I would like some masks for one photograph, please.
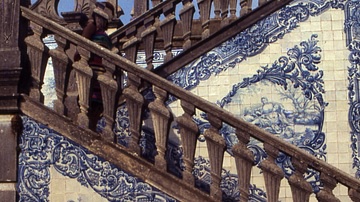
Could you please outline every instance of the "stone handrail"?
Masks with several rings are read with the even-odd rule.
[[[238,4],[238,0],[197,0],[198,13],[192,0],[168,0],[164,1],[154,0],[152,2],[153,8],[136,17],[130,22],[117,30],[110,35],[115,46],[126,55],[131,55],[130,61],[136,61],[136,56],[139,50],[144,51],[146,57],[147,69],[151,70],[155,67],[152,63],[153,59],[154,49],[164,51],[165,55],[164,59],[165,63],[173,58],[172,49],[177,49],[188,50],[197,42],[207,38],[232,22],[251,13],[253,16],[253,0],[241,0]],[[259,0],[254,8],[265,7],[268,3],[286,5],[289,1],[265,0]],[[256,16],[257,19],[267,14],[262,13]],[[199,20],[194,20],[195,16],[199,16]],[[146,4],[146,0],[141,1]],[[273,9],[269,5],[267,8]]]
[[[60,10],[59,6],[60,2],[68,4],[70,3],[67,1],[54,0],[50,1],[42,0],[36,0],[31,6],[30,4],[30,9],[45,16],[54,21],[60,24],[64,25],[68,25],[72,23],[75,25],[78,21],[80,17],[79,13],[80,14],[84,14],[89,18],[92,13],[92,11],[95,7],[96,0],[77,0],[71,1],[74,3],[73,10],[60,13],[59,14]],[[124,14],[122,10],[118,5],[117,0],[107,0],[108,3],[113,7],[112,11],[108,12],[110,22],[110,26],[115,27],[120,23],[119,17]],[[66,17],[70,18],[71,22],[67,22]],[[72,27],[75,29],[77,28]]]
[[[173,116],[165,104],[167,96],[171,95],[179,99],[184,112],[182,116],[174,117],[180,128],[180,132],[184,154],[185,169],[181,181],[189,186],[194,186],[194,177],[191,172],[194,164],[194,158],[198,132],[197,125],[193,122],[192,117],[198,110],[204,112],[210,124],[210,128],[205,131],[204,135],[206,140],[211,170],[211,181],[209,197],[216,201],[220,201],[222,196],[220,187],[221,173],[226,146],[225,141],[219,131],[223,124],[234,126],[239,141],[232,149],[236,163],[239,178],[240,196],[240,201],[248,201],[251,170],[254,165],[254,160],[251,150],[246,146],[251,137],[263,143],[267,156],[260,164],[264,177],[268,202],[278,202],[280,183],[284,176],[284,172],[274,162],[280,151],[291,157],[291,161],[295,171],[288,179],[293,195],[293,201],[299,202],[308,201],[313,191],[310,184],[302,177],[308,168],[320,172],[320,179],[323,184],[322,189],[315,194],[319,201],[340,201],[331,193],[338,183],[346,186],[349,190],[349,196],[354,201],[360,201],[360,181],[348,174],[269,133],[236,117],[229,112],[181,88],[161,77],[141,67],[119,55],[103,48],[56,23],[24,7],[21,7],[22,16],[30,21],[30,25],[34,34],[24,39],[28,46],[28,55],[31,67],[32,77],[32,87],[30,91],[30,98],[42,103],[41,88],[48,52],[53,60],[57,95],[56,110],[58,114],[66,116],[66,107],[65,98],[69,95],[67,83],[72,71],[76,77],[80,109],[75,122],[82,128],[86,129],[90,127],[89,107],[90,87],[94,74],[88,63],[91,54],[95,54],[103,58],[105,73],[97,77],[101,87],[106,125],[101,135],[103,141],[107,144],[115,140],[112,128],[114,123],[117,95],[122,93],[126,98],[129,117],[131,134],[127,150],[140,156],[141,150],[139,146],[142,108],[147,107],[151,113],[155,135],[157,151],[157,155],[153,166],[166,172],[166,161],[164,156],[166,151],[166,143],[168,139],[168,127]],[[144,98],[139,92],[139,86],[144,82],[151,84],[156,99],[147,106],[144,105]],[[54,34],[59,47],[52,51],[48,51],[41,40],[43,35],[49,33]],[[79,61],[72,63],[66,52],[70,45],[76,46],[81,57]],[[117,80],[121,72],[126,72],[128,77],[127,87],[123,89]],[[161,188],[170,195],[172,195],[166,187]]]

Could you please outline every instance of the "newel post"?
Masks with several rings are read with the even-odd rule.
[[[208,119],[210,123],[210,128],[205,131],[204,135],[206,140],[209,157],[210,162],[211,176],[210,195],[221,202],[222,196],[222,192],[220,188],[221,176],[223,161],[224,153],[226,148],[226,144],[224,139],[219,132],[219,130],[222,126],[222,121],[217,117],[209,113],[208,114]]]
[[[14,202],[17,201],[17,180],[19,179],[18,174],[18,159],[19,145],[18,138],[21,134],[22,125],[22,121],[18,114],[19,110],[18,108],[20,76],[22,69],[21,65],[27,65],[25,61],[22,63],[21,58],[27,54],[21,52],[24,50],[23,38],[22,34],[27,34],[22,31],[27,29],[27,25],[20,22],[20,3],[24,4],[24,1],[16,0],[1,0],[0,5],[0,75],[0,152],[0,201]],[[30,77],[28,74],[26,77]]]

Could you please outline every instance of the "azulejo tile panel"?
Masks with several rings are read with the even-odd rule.
[[[191,90],[199,87],[202,82],[209,81],[220,75],[227,74],[251,58],[259,56],[267,65],[257,66],[253,72],[243,78],[236,80],[229,79],[228,93],[223,97],[217,97],[217,104],[221,107],[231,110],[236,108],[237,115],[275,134],[280,136],[320,158],[326,160],[327,156],[327,140],[334,138],[333,134],[342,126],[336,124],[338,120],[328,116],[338,116],[340,110],[344,111],[347,105],[349,109],[347,120],[351,127],[351,145],[353,168],[357,171],[356,176],[360,176],[360,163],[358,155],[358,142],[360,131],[359,121],[360,97],[359,92],[360,14],[360,0],[295,0],[288,6],[260,21],[248,29],[222,44],[172,75],[168,79],[186,89]],[[126,138],[128,134],[128,123],[126,106],[121,106],[117,113],[117,124],[114,130],[117,135],[119,143],[126,145]],[[236,176],[224,170],[223,177],[230,179],[224,189],[225,198],[236,198],[240,194],[236,191]],[[143,151],[149,152],[144,154],[152,158],[153,142],[151,129],[144,130]],[[229,149],[237,141],[233,134],[233,129],[225,125],[221,131],[227,142]],[[267,155],[254,139],[249,146],[255,154],[257,163]],[[204,166],[202,171],[196,170],[199,186],[205,186],[211,182]],[[288,164],[289,160],[284,154],[278,157],[278,163],[289,176],[292,172],[292,168]],[[347,89],[350,106],[348,106],[345,93],[339,91],[338,87],[346,85],[335,79],[341,77],[348,77],[349,84]],[[331,21],[342,20],[341,16],[333,15],[328,15],[328,10],[338,9],[345,15],[344,30],[341,24],[332,24]],[[266,195],[262,190],[253,185],[251,190],[255,201],[263,201]],[[315,192],[319,189],[318,174],[309,170],[307,177],[312,183]],[[202,130],[206,129],[208,125],[205,114],[194,118]],[[275,43],[289,35],[293,36],[290,42],[294,46],[282,47]],[[278,54],[273,57],[262,54],[268,49],[281,49],[282,54]],[[175,167],[177,171],[181,170],[181,153],[175,149],[175,153],[178,157]],[[345,42],[348,49],[349,56],[338,50]],[[344,57],[348,58],[349,66],[348,71],[344,73],[347,63],[341,62]],[[150,102],[153,98],[153,94],[149,91],[144,94]],[[27,143],[35,148],[39,141],[34,139]],[[37,185],[46,184],[50,179],[42,178]],[[206,165],[207,161],[199,156],[199,165]],[[257,91],[271,93],[250,97]],[[47,192],[46,187],[37,191],[39,196]],[[327,73],[323,67],[333,68],[335,73]],[[343,104],[333,105],[339,98],[343,98]],[[39,169],[40,176],[46,176],[47,171]],[[37,158],[41,164],[48,161]],[[321,31],[328,31],[318,35],[312,35]],[[315,16],[321,16],[317,20],[311,21]],[[161,53],[158,53],[159,63],[161,59]],[[172,98],[167,103],[171,103],[176,99]],[[320,52],[324,49],[334,51]],[[300,27],[302,32],[295,32]],[[340,140],[336,135],[336,143]],[[37,169],[44,167],[39,164]],[[149,118],[146,113],[144,119]],[[272,58],[277,59],[273,63]],[[337,31],[331,32],[332,28]],[[330,124],[324,121],[329,120]]]
[[[176,201],[158,190],[117,168],[108,162],[92,154],[85,149],[44,126],[39,124],[27,117],[22,116],[24,129],[19,145],[21,150],[19,158],[19,180],[18,185],[19,201],[48,201],[49,193],[49,185],[51,181],[50,165],[54,167],[56,171],[63,175],[77,180],[81,185],[91,188],[103,197],[111,201],[134,201],[138,200],[151,201],[166,201],[171,202]]]
[[[351,142],[352,140],[351,148],[353,152],[353,167],[356,168],[356,177],[359,178],[360,176],[359,144],[359,137],[360,133],[359,126],[360,125],[359,118],[359,105],[360,91],[359,87],[360,59],[360,1],[348,1],[345,8],[345,29],[347,46],[350,52],[349,59],[351,65],[348,69],[349,81],[349,90],[348,94],[350,102],[350,106],[348,118],[349,118],[349,123],[352,129],[351,134]]]

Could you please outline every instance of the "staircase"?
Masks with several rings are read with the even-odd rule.
[[[226,144],[219,131],[224,124],[235,128],[238,142],[232,149],[233,157],[236,162],[240,193],[240,201],[249,201],[249,190],[251,171],[254,166],[254,157],[247,145],[252,137],[261,142],[268,157],[259,164],[265,181],[267,201],[278,202],[281,180],[288,180],[293,196],[293,201],[299,202],[308,201],[313,191],[311,186],[303,177],[307,169],[312,169],[320,173],[320,179],[323,184],[322,189],[315,194],[318,201],[339,201],[332,192],[338,183],[347,187],[349,196],[353,201],[360,201],[360,182],[354,177],[265,131],[236,117],[231,113],[170,82],[165,78],[248,27],[257,21],[288,4],[291,0],[260,1],[257,9],[251,10],[251,1],[245,0],[240,2],[241,9],[240,16],[236,16],[237,0],[201,0],[197,2],[201,15],[199,20],[193,20],[195,8],[192,0],[169,0],[161,2],[153,0],[153,8],[145,12],[134,11],[139,14],[129,23],[113,32],[111,36],[115,49],[107,50],[68,29],[70,24],[63,21],[53,13],[46,14],[37,11],[41,4],[32,9],[22,6],[20,15],[29,22],[31,33],[25,38],[29,68],[31,75],[23,80],[32,88],[22,88],[20,107],[22,113],[51,128],[97,155],[150,184],[179,201],[222,201],[222,193],[220,188],[221,174]],[[196,188],[192,171],[194,164],[195,151],[199,130],[192,117],[199,112],[204,113],[211,126],[204,133],[208,151],[211,170],[211,183],[209,193]],[[91,54],[95,54],[103,58],[103,62],[106,72],[96,78],[100,83],[104,107],[103,115],[105,124],[100,133],[92,130],[89,103],[91,81],[94,76],[91,67],[87,64]],[[165,155],[169,136],[169,126],[174,119],[179,126],[185,167],[180,178],[168,172]],[[157,153],[153,163],[143,158],[139,141],[141,137],[142,115],[148,110],[152,117]],[[41,91],[48,56],[53,59],[57,99],[54,105],[54,110],[48,108],[43,104],[44,98]],[[113,131],[117,107],[124,104],[127,106],[131,135],[127,138],[128,146],[118,144]],[[295,171],[289,178],[284,178],[284,173],[274,161],[280,152],[289,156]],[[180,116],[174,117],[167,107],[166,102],[169,96],[179,99],[184,113]],[[162,65],[154,69],[153,60],[154,50],[164,50],[166,54]],[[48,34],[53,34],[58,45],[57,49],[49,50],[41,39]],[[146,70],[135,64],[138,51],[144,51],[146,56]],[[149,102],[144,97],[142,92],[150,88],[156,99]],[[82,58],[74,63],[72,57],[75,47]],[[174,57],[171,51],[177,47],[183,50],[180,54]],[[179,16],[175,16],[176,7],[181,7]],[[209,15],[213,4],[215,16]]]

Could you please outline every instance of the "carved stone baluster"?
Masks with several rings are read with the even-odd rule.
[[[198,0],[198,4],[200,12],[200,18],[202,25],[202,39],[208,38],[210,34],[209,23],[210,25],[210,18],[211,2],[213,1],[209,0]]]
[[[240,7],[241,5],[240,15],[241,17],[249,13],[252,9],[252,0],[240,0]]]
[[[160,2],[161,4],[161,0],[151,0],[152,2],[152,7],[153,7],[157,6]]]
[[[226,148],[226,144],[224,139],[219,133],[219,129],[221,128],[222,124],[221,120],[213,115],[208,113],[208,119],[211,125],[211,127],[205,131],[204,135],[206,140],[209,157],[210,162],[211,176],[210,195],[217,200],[221,202],[222,196],[222,192],[220,188],[221,176],[222,168],[224,153]]]
[[[259,7],[260,6],[266,3],[268,0],[259,0],[258,5],[259,3]]]
[[[165,171],[167,170],[167,162],[165,156],[169,134],[169,130],[171,114],[169,110],[164,103],[168,96],[166,91],[156,86],[153,86],[153,92],[156,98],[154,101],[149,104],[149,108],[151,113],[151,116],[153,121],[155,137],[155,143],[157,150],[157,154],[155,157],[155,166]]]
[[[170,4],[162,9],[165,16],[165,19],[161,22],[160,26],[163,34],[164,43],[164,47],[166,54],[164,61],[165,62],[169,61],[173,57],[172,52],[172,39],[174,34],[174,30],[176,22],[176,19],[174,14],[175,8],[172,4]]]
[[[147,68],[148,70],[152,70],[154,68],[153,63],[153,56],[154,48],[156,33],[156,27],[154,26],[155,20],[154,16],[152,16],[144,20],[145,28],[145,29],[141,34],[141,35],[143,42],[145,51]]]
[[[249,190],[250,184],[251,170],[254,164],[254,156],[250,149],[247,148],[247,144],[248,144],[250,140],[250,136],[245,130],[238,128],[237,127],[236,133],[239,141],[232,149],[235,158],[238,177],[239,181],[238,180],[240,191],[240,202],[248,202],[249,200]]]
[[[229,20],[228,16],[229,10],[229,0],[221,0],[221,26],[225,26],[225,25],[229,24]]]
[[[122,49],[123,49],[125,53],[125,57],[129,60],[133,62],[137,61],[136,60],[138,50],[139,40],[136,36],[137,31],[135,26],[134,26],[130,28],[126,31],[126,34],[129,40],[124,43]]]
[[[131,73],[128,73],[128,82],[127,80],[128,87],[124,89],[123,93],[126,99],[126,103],[128,110],[130,125],[130,130],[131,136],[129,142],[129,148],[133,151],[139,155],[140,155],[141,150],[139,145],[140,133],[141,135],[142,108],[144,103],[144,99],[142,95],[139,93],[138,89],[141,83],[141,79],[135,75]]]
[[[183,36],[184,42],[183,46],[183,50],[185,50],[191,47],[191,38],[190,40],[191,35],[191,31],[193,19],[193,17],[195,10],[192,0],[183,0],[182,3],[183,3],[183,7],[180,11],[180,18],[182,22]]]
[[[352,188],[349,188],[348,193],[349,196],[353,202],[357,202],[360,201],[360,192]]]
[[[275,163],[275,159],[276,159],[280,151],[273,146],[272,145],[265,142],[264,144],[264,148],[267,154],[267,158],[260,163],[260,168],[262,169],[266,188],[267,198],[269,202],[277,202],[279,197],[280,185],[281,181],[284,177],[284,174],[281,168]]]
[[[60,114],[65,115],[67,111],[65,106],[64,103],[66,95],[67,85],[68,80],[69,82],[69,75],[71,66],[70,64],[70,60],[66,53],[65,52],[69,45],[68,41],[64,38],[59,36],[60,35],[55,35],[55,40],[58,46],[54,49],[50,50],[49,52],[52,58],[54,73],[54,74],[56,89],[57,100],[54,101],[54,110]]]
[[[237,1],[238,0],[230,0],[230,17],[229,17],[231,21],[237,19],[236,13]]]
[[[320,179],[323,184],[323,188],[316,194],[316,198],[317,198],[319,202],[340,202],[340,200],[335,197],[332,191],[336,186],[337,184],[337,180],[328,175],[324,173],[321,173],[320,175]]]
[[[213,18],[217,19],[221,19],[221,0],[213,0],[214,2],[214,11],[215,17]]]
[[[310,196],[313,191],[311,185],[304,178],[304,173],[306,172],[307,168],[307,164],[299,159],[297,159],[294,157],[292,157],[292,165],[294,166],[295,170],[293,174],[289,177],[288,181],[290,185],[292,193],[293,201],[296,202],[308,202]]]
[[[115,140],[115,135],[113,131],[113,127],[116,109],[117,93],[118,87],[117,82],[113,77],[115,69],[115,65],[103,58],[102,62],[103,66],[107,68],[105,73],[98,76],[98,80],[100,84],[102,101],[103,103],[103,116],[105,120],[106,125],[103,129],[102,134],[106,140],[114,142]]]
[[[185,113],[181,116],[176,118],[176,121],[180,127],[180,131],[181,139],[183,150],[183,156],[185,164],[185,170],[183,173],[183,180],[190,184],[190,185],[194,185],[195,181],[192,172],[194,164],[194,158],[196,146],[197,139],[199,135],[199,131],[197,125],[192,119],[192,117],[195,113],[195,106],[190,103],[182,100],[181,105]]]
[[[41,15],[58,23],[63,23],[62,19],[59,15],[58,10],[59,0],[52,1],[46,0],[48,1],[36,1],[36,3],[34,4],[32,4],[31,9],[36,12],[39,13],[41,13]]]
[[[34,33],[34,34],[25,38],[25,41],[28,47],[27,51],[31,66],[32,84],[30,91],[30,97],[40,102],[44,103],[44,96],[41,90],[43,83],[44,76],[47,63],[49,57],[48,53],[49,49],[45,45],[42,40],[45,35],[43,28],[35,23],[31,22],[30,25]]]
[[[73,63],[73,67],[75,68],[76,74],[76,78],[79,96],[79,100],[80,110],[79,114],[77,116],[77,122],[79,126],[85,128],[89,128],[89,121],[88,112],[89,106],[90,90],[91,80],[93,76],[93,74],[92,70],[88,64],[88,61],[90,57],[90,52],[82,47],[78,46],[77,50],[81,58],[80,60]]]
[[[134,0],[134,18],[135,18],[146,12],[148,9],[148,0]]]

